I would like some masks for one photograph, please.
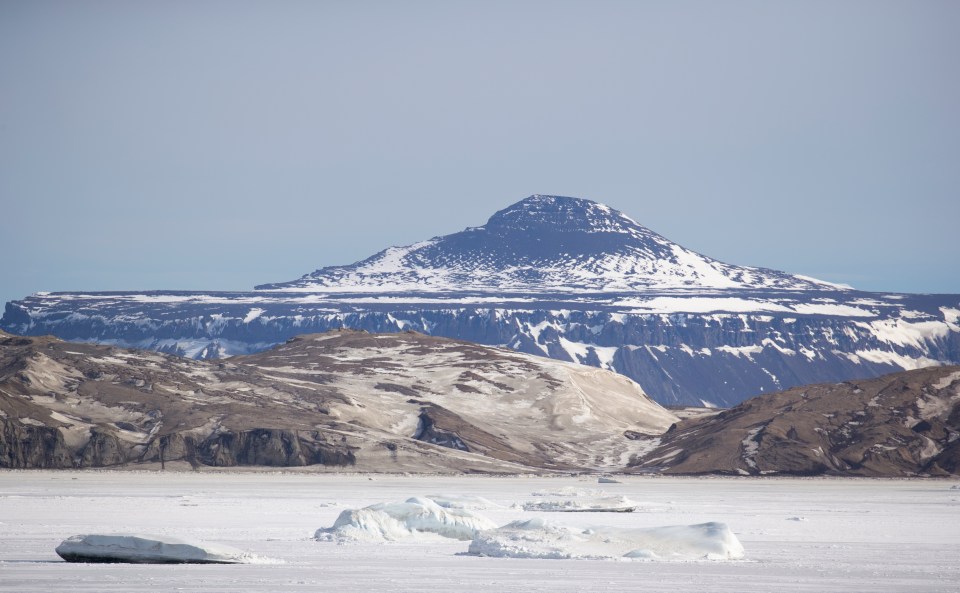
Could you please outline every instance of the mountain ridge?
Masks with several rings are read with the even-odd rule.
[[[960,295],[919,295],[864,292],[770,270],[732,266],[682,248],[607,206],[583,199],[533,195],[493,214],[487,224],[401,248],[390,248],[356,264],[323,268],[291,283],[259,285],[268,289],[245,292],[160,291],[94,293],[39,293],[6,304],[0,329],[27,335],[53,334],[61,338],[156,350],[196,358],[220,358],[263,351],[299,334],[347,328],[378,332],[418,331],[614,370],[639,382],[660,404],[732,406],[755,395],[810,383],[864,379],[896,371],[940,364],[960,364]]]
[[[812,385],[754,398],[728,410],[667,410],[655,404],[631,380],[606,371],[414,332],[382,334],[342,330],[299,336],[262,353],[220,361],[199,361],[151,352],[66,342],[50,337],[18,337],[0,332],[0,468],[188,467],[311,467],[315,471],[451,473],[615,472],[758,475],[941,476],[960,475],[960,366],[919,369],[856,382]]]

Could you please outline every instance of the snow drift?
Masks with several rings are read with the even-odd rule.
[[[608,491],[601,489],[594,489],[565,486],[565,487],[554,489],[545,489],[532,492],[530,496],[541,497],[598,497],[609,496]]]
[[[624,496],[610,496],[604,497],[570,498],[566,499],[541,501],[525,503],[522,508],[527,511],[576,512],[633,512],[640,504]]]
[[[628,529],[608,527],[598,527],[583,529],[559,525],[540,518],[515,521],[501,528],[481,532],[471,541],[468,554],[501,557],[557,559],[631,559],[680,561],[741,559],[745,555],[742,545],[726,524],[714,522],[685,526],[671,526],[641,529]]]
[[[426,497],[438,505],[446,509],[456,509],[479,510],[493,509],[502,508],[502,506],[483,497],[474,495],[459,495],[431,494]]]

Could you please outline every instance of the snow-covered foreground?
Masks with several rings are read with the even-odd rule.
[[[812,479],[623,478],[621,484],[597,484],[596,478],[359,476],[275,473],[226,473],[54,472],[0,472],[0,591],[320,591],[723,591],[960,591],[960,568],[955,559],[960,544],[960,490],[951,488],[957,482]],[[589,527],[635,530],[716,522],[725,523],[744,547],[744,560],[669,562],[643,559],[615,560],[501,558],[466,555],[470,542],[436,537],[388,542],[355,541],[341,544],[312,539],[317,529],[332,527],[343,510],[406,500],[414,496],[466,501],[497,525],[536,518],[583,530]],[[63,562],[53,550],[66,538],[79,533],[143,533],[220,543],[283,562],[274,564],[185,565],[74,564]],[[634,513],[528,512],[521,505],[538,499],[533,493],[573,491],[590,495],[625,496],[639,504]]]

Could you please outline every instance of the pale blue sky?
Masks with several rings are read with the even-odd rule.
[[[483,224],[493,212],[536,192],[570,195],[606,202],[675,242],[730,263],[766,266],[874,290],[960,293],[960,66],[960,2],[899,1],[705,2],[188,2],[0,1],[0,248],[4,254],[0,298],[4,301],[42,290],[250,289],[254,284],[292,279],[323,265],[350,263],[384,248]]]

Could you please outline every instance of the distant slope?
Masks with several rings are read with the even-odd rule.
[[[721,473],[751,475],[766,474],[892,476],[941,475],[960,473],[960,366],[913,370],[857,382],[812,385],[757,397],[716,415],[683,420],[663,436],[660,446],[632,463],[635,470],[646,471],[651,469],[674,474]]]
[[[416,333],[381,335],[347,331],[301,337],[267,352],[223,362],[194,361],[164,354],[58,341],[49,337],[29,338],[0,335],[0,467],[107,467],[127,464],[187,461],[196,466],[287,466],[326,465],[358,471],[516,472],[537,469],[607,469],[620,467],[650,443],[640,436],[661,434],[677,418],[647,398],[635,382],[610,372]]]

